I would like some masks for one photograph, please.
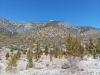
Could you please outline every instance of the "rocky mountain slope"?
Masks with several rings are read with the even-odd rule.
[[[73,32],[78,33],[83,33],[91,30],[95,30],[98,31],[99,29],[87,26],[88,27],[84,27],[74,26],[66,22],[56,21],[40,22],[20,22],[12,21],[5,19],[1,17],[0,18],[0,27],[3,27],[7,30],[11,32],[24,33],[22,32],[28,31],[34,29],[36,29],[42,27],[51,25],[52,26],[58,26],[64,29],[69,30],[69,31],[75,33]]]
[[[0,18],[0,34],[4,34],[6,35],[10,34],[11,36],[11,32],[13,34],[20,34],[16,37],[18,37],[17,40],[20,36],[20,38],[24,38],[23,37],[27,39],[25,40],[34,38],[34,40],[48,40],[48,42],[54,41],[58,41],[63,43],[64,40],[61,41],[61,39],[65,38],[68,34],[70,34],[80,36],[83,42],[88,40],[89,37],[91,37],[95,39],[95,40],[99,38],[100,36],[100,29],[99,29],[92,27],[89,26],[85,27],[78,26],[74,26],[66,22],[56,21],[39,22],[20,22],[12,21],[5,19],[1,17]]]
[[[14,32],[21,33],[28,31],[32,29],[35,29],[39,27],[44,26],[46,22],[17,22],[8,20],[0,17],[0,26],[3,27],[7,30],[14,33]]]

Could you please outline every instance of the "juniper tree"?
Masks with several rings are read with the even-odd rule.
[[[9,52],[7,52],[6,55],[6,61],[8,59],[10,55],[9,56]]]

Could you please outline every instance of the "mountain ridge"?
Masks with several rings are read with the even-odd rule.
[[[94,39],[96,35],[97,36],[99,37],[100,33],[100,29],[98,28],[93,27],[89,26],[75,26],[67,22],[57,21],[51,20],[53,21],[41,22],[23,22],[11,21],[0,17],[0,27],[5,28],[3,29],[9,32],[14,34],[15,33],[20,34],[24,33],[29,32],[33,35],[33,33],[34,31],[35,33],[34,34],[37,34],[35,35],[34,36],[39,35],[36,33],[40,32],[41,32],[41,34],[42,36],[45,32],[47,36],[47,34],[50,34],[51,34],[51,33],[55,35],[58,34],[60,36],[64,36],[62,34],[66,35],[64,34],[67,33],[65,34],[69,33],[74,35],[78,35],[85,38],[88,37],[89,38],[90,37],[94,37]],[[47,29],[47,33],[46,33],[45,29],[46,31]],[[42,29],[42,30],[39,29],[43,28]],[[42,33],[43,30],[43,34]],[[54,32],[55,30],[55,34]]]
[[[77,28],[82,30],[82,32],[85,28],[86,30],[90,29],[88,30],[93,29],[97,29],[97,28],[89,26],[77,26],[71,25],[71,24],[67,22],[57,21],[53,21],[39,22],[23,22],[11,21],[4,18],[0,17],[0,26],[4,27],[5,29],[11,32],[23,33],[23,32],[35,29],[41,27],[46,26],[48,22],[49,25],[49,23],[53,23],[54,24],[64,28],[65,29],[70,29],[68,28],[75,30],[77,30]],[[56,23],[57,24],[55,24],[55,23]],[[98,29],[99,29],[99,28],[98,27]]]

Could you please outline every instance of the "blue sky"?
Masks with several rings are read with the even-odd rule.
[[[100,28],[100,0],[0,0],[0,16],[10,20],[23,22],[24,21],[47,21],[52,19],[52,20],[68,22],[72,24],[72,25],[83,26],[91,26],[95,27]]]

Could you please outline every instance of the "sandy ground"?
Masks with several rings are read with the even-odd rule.
[[[7,73],[5,70],[6,66],[7,66],[6,62],[8,61],[6,60],[5,59],[5,52],[3,56],[2,54],[2,60],[0,60],[0,75],[100,75],[100,59],[92,59],[92,57],[86,58],[88,57],[86,57],[78,63],[78,65],[79,69],[82,69],[82,71],[80,70],[78,70],[71,68],[67,69],[63,69],[61,68],[63,64],[67,62],[69,60],[64,58],[61,59],[57,58],[53,58],[53,60],[51,63],[50,60],[49,56],[47,56],[43,55],[39,61],[35,62],[34,58],[33,61],[34,65],[35,63],[35,67],[33,68],[29,68],[31,69],[26,70],[27,60],[25,56],[26,55],[22,55],[22,56],[18,62],[17,63],[17,67],[15,68],[14,69],[11,73]]]

